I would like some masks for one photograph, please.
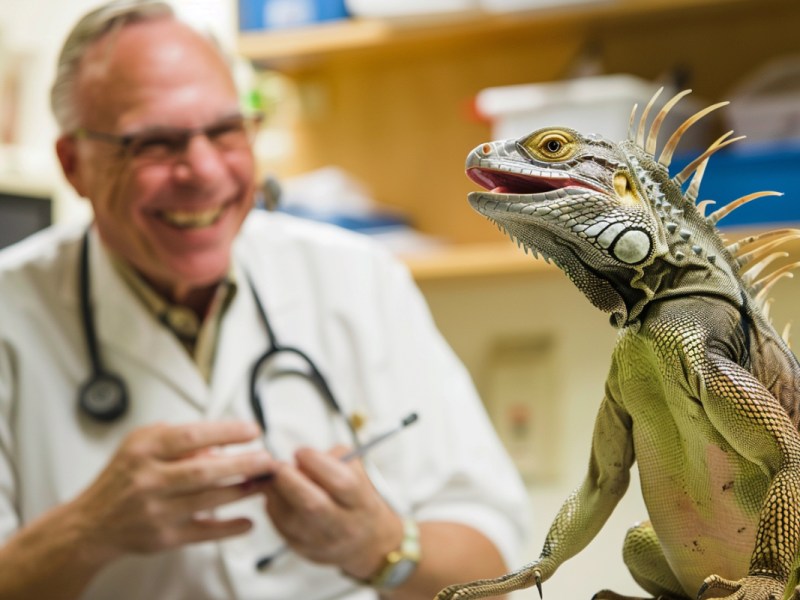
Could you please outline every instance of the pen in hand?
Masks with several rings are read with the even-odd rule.
[[[375,446],[412,424],[418,419],[418,414],[414,412],[405,417],[399,425],[380,434],[343,455],[340,459],[341,462],[349,462],[364,455]],[[273,479],[275,475],[274,473],[268,473],[248,480],[251,483],[261,483],[269,481]]]
[[[365,455],[370,450],[377,445],[415,422],[418,418],[418,414],[414,412],[405,417],[400,424],[376,436],[365,443],[355,448],[341,457],[341,462],[348,462],[354,459]]]
[[[365,443],[351,450],[340,458],[340,462],[349,462],[355,459],[363,456],[374,447],[401,431],[418,420],[418,414],[414,412],[405,417],[398,425],[372,438]],[[273,552],[257,561],[256,565],[257,571],[263,571],[271,565],[274,560],[281,556],[289,550],[289,546],[284,544]],[[259,481],[267,481],[273,478],[274,474],[271,473],[256,479]]]

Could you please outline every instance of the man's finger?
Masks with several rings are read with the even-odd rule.
[[[166,427],[159,429],[154,442],[155,455],[160,458],[169,460],[179,458],[206,448],[248,442],[254,439],[261,433],[256,423],[244,421],[230,421],[212,422],[202,421]]]
[[[263,476],[274,471],[277,467],[277,463],[264,450],[253,452],[197,455],[187,459],[172,461],[163,464],[161,468],[166,484],[165,491],[167,495],[182,495],[221,485],[230,480],[246,480]]]
[[[284,464],[277,470],[271,485],[271,494],[278,494],[293,510],[301,513],[308,517],[313,517],[331,512],[334,507],[332,500],[325,491],[296,468],[289,465]]]
[[[341,452],[324,453],[313,449],[306,448],[296,451],[295,457],[299,469],[313,481],[322,488],[342,506],[357,506],[362,495],[360,491],[363,485],[371,485],[361,466],[354,461],[350,463],[343,463],[340,458]]]
[[[249,519],[243,518],[236,518],[227,520],[205,519],[195,519],[188,521],[180,527],[177,533],[182,545],[199,542],[217,540],[244,533],[248,531],[252,528],[252,523]]]
[[[169,513],[176,516],[192,514],[213,509],[261,492],[258,487],[240,483],[205,490],[201,492],[176,496],[165,500]]]

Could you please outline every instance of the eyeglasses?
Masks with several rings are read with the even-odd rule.
[[[248,149],[263,119],[263,115],[259,114],[247,115],[235,114],[223,118],[209,125],[193,128],[155,127],[131,134],[119,135],[82,128],[75,130],[76,137],[96,140],[117,145],[127,158],[145,163],[170,163],[178,160],[185,152],[193,136],[202,135],[208,139],[219,152],[235,152]]]

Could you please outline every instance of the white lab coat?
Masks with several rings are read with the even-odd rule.
[[[93,312],[104,366],[126,380],[131,403],[126,416],[111,424],[96,423],[76,410],[77,390],[90,374],[80,316],[77,280],[81,227],[49,229],[0,254],[0,540],[49,509],[74,497],[95,478],[128,432],[155,421],[178,423],[221,418],[253,419],[248,392],[249,369],[268,344],[244,273],[251,277],[281,343],[307,351],[324,374],[347,415],[357,410],[367,416],[362,441],[396,424],[411,411],[418,411],[419,422],[370,454],[376,484],[399,510],[412,512],[418,520],[452,520],[469,524],[489,536],[513,564],[525,524],[528,505],[523,487],[488,422],[468,376],[433,326],[429,312],[404,267],[363,237],[282,215],[257,212],[249,216],[233,251],[238,290],[222,322],[211,384],[207,384],[177,340],[139,303],[113,269],[96,233],[91,235],[90,260]],[[254,561],[282,545],[263,510],[263,498],[249,498],[217,510],[221,516],[248,516],[256,525],[250,533],[215,543],[203,543],[154,555],[125,557],[101,571],[84,594],[83,599],[248,599],[257,600],[374,599],[377,594],[340,575],[337,569],[310,563],[289,552],[264,573],[255,572]],[[272,446],[287,459],[300,444],[326,449],[334,443],[350,443],[340,417],[327,410],[311,387],[295,380],[284,390],[273,384],[261,386]]]

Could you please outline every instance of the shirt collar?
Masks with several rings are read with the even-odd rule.
[[[218,284],[206,315],[202,319],[192,310],[187,307],[171,303],[159,293],[129,264],[114,254],[110,254],[112,266],[135,295],[152,315],[173,333],[194,359],[208,381],[210,375],[220,322],[225,312],[230,305],[236,293],[237,283],[232,265]]]

